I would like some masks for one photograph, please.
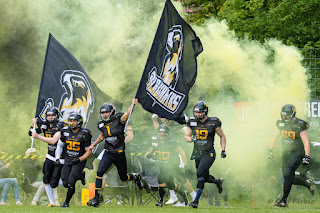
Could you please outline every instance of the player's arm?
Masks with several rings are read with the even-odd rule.
[[[36,127],[36,123],[37,125],[38,118],[33,118],[31,128],[30,126],[29,132],[29,136],[32,136],[32,133],[35,132],[39,134],[42,133],[42,129],[38,127],[37,129]]]
[[[310,156],[310,145],[308,137],[308,133],[307,130],[303,130],[305,131],[300,132],[300,136],[304,146],[305,155]]]
[[[38,134],[39,133],[34,132],[32,133],[32,137],[39,139],[44,142],[52,145],[57,143],[58,141],[61,137],[61,132],[59,131],[57,132],[56,132],[52,138],[43,136]]]
[[[187,127],[187,129],[185,133],[185,136],[184,137],[186,142],[190,142],[188,143],[194,142],[193,138],[192,137],[192,129],[189,127]]]
[[[151,158],[153,153],[153,147],[150,147],[146,153],[145,152],[145,156],[148,158]]]
[[[132,126],[128,125],[125,133],[126,133],[125,139],[125,143],[127,143],[133,140],[134,139]]]
[[[155,130],[157,130],[159,126],[159,124],[157,120],[158,116],[157,114],[153,114],[152,116],[152,120],[153,124]]]
[[[102,132],[100,132],[100,134],[92,145],[89,146],[88,149],[92,150],[95,146],[104,140],[104,137]]]
[[[184,151],[181,146],[178,146],[176,150],[178,154],[179,153],[180,154],[183,162],[186,167],[187,164],[187,160],[186,155]]]
[[[122,123],[125,123],[127,120],[132,108],[133,108],[136,103],[137,105],[138,99],[134,98],[132,99],[132,103],[128,109],[127,112],[126,112],[122,115],[120,120],[121,120]]]
[[[90,150],[89,147],[85,147],[86,152],[80,157],[79,156],[80,161],[82,161],[86,160],[91,156],[92,152],[91,148]]]
[[[274,133],[269,144],[269,151],[272,151],[277,140],[280,135],[280,131],[278,128]]]
[[[221,127],[217,127],[215,130],[215,131],[218,135],[220,138],[220,140],[221,150],[225,150],[226,146],[226,137]]]

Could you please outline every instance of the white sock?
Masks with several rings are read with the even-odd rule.
[[[53,194],[54,200],[58,200],[58,196],[57,187],[55,188],[53,188]]]
[[[59,186],[62,186],[63,184],[63,183],[62,179],[59,179]]]
[[[170,197],[175,198],[177,197],[175,191],[173,190],[169,190],[170,194]]]
[[[190,192],[192,193],[188,193],[191,195],[192,199],[193,200],[194,200],[196,196],[196,192],[194,191]]]
[[[54,205],[55,205],[53,193],[53,190],[51,186],[49,185],[45,185],[45,189],[50,203]]]

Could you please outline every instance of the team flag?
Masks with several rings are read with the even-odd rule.
[[[155,36],[144,70],[136,96],[144,109],[152,113],[155,113],[162,117],[182,123],[186,123],[183,112],[188,103],[188,97],[189,91],[195,82],[197,74],[197,62],[196,58],[203,50],[201,42],[189,24],[183,20],[173,5],[170,0],[167,0]]]
[[[97,138],[100,133],[97,128],[97,124],[100,118],[99,110],[101,105],[106,102],[111,102],[116,106],[117,110],[121,110],[122,104],[104,93],[98,88],[94,81],[92,81],[76,58],[49,33],[49,36],[46,53],[38,98],[36,113],[36,117],[44,121],[45,119],[45,113],[48,108],[52,106],[58,107],[60,111],[60,121],[66,122],[70,114],[76,112],[82,115],[83,119],[83,127],[90,129],[93,134],[93,141]],[[104,146],[104,144],[100,143],[98,148]]]

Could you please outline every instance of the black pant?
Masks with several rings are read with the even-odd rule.
[[[46,184],[50,184],[52,188],[56,188],[58,185],[61,174],[62,165],[58,166],[55,165],[55,162],[46,158],[46,159],[43,166],[43,183]]]
[[[61,172],[62,173],[61,176],[63,183],[64,187],[68,188],[68,186],[74,187],[77,180],[81,180],[82,176],[82,172],[85,167],[86,163],[86,161],[83,161],[75,165],[72,165],[72,162],[66,159]]]
[[[127,171],[127,164],[125,152],[117,153],[110,153],[105,151],[105,152],[101,160],[100,161],[97,172],[97,176],[100,177],[104,176],[103,175],[111,166],[113,163],[116,167],[121,181],[126,181],[128,180]]]
[[[209,181],[210,176],[209,171],[210,168],[214,162],[216,157],[216,155],[215,151],[210,151],[212,152],[206,152],[202,153],[198,156],[196,156],[195,161],[196,166],[197,170],[197,181],[198,179],[197,188],[204,190],[204,183]]]

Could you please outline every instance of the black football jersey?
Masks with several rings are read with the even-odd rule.
[[[38,134],[43,133],[45,137],[53,137],[56,132],[61,131],[64,126],[66,126],[66,123],[62,122],[60,122],[54,123],[52,127],[51,128],[49,124],[46,120],[45,122],[40,122],[36,125],[38,125],[38,128],[36,128],[36,131]],[[49,144],[48,145],[48,154],[51,156],[55,157],[55,152],[57,147],[57,143],[53,145]]]
[[[283,151],[298,151],[298,150],[302,151],[304,150],[304,146],[302,141],[300,135],[301,132],[308,129],[309,126],[308,123],[300,119],[296,118],[294,121],[290,122],[286,122],[283,120],[278,120],[276,124],[280,131],[280,133],[282,140],[283,147]]]
[[[162,163],[167,163],[169,162],[176,165],[176,164],[180,164],[179,154],[177,153],[177,149],[180,144],[174,139],[166,139],[168,138],[162,139],[158,138],[152,141],[152,145],[154,157],[155,160],[157,160]]]
[[[92,133],[91,131],[85,128],[81,128],[76,132],[75,133],[68,127],[64,127],[61,132],[61,138],[60,138],[63,143],[65,143],[66,151],[66,159],[70,159],[77,158],[81,156],[86,152],[85,147],[89,147],[91,145]]]
[[[98,126],[98,128],[102,133],[105,139],[105,149],[110,152],[113,152],[121,150],[125,150],[125,138],[124,131],[125,123],[121,123],[121,116],[125,113],[117,113],[112,119],[107,121],[103,120],[99,121]]]
[[[214,150],[214,143],[215,129],[219,127],[221,127],[221,122],[218,118],[214,117],[209,117],[202,123],[198,121],[194,118],[193,117],[188,120],[187,125],[189,127],[192,129],[192,135],[196,136],[196,140],[194,143],[194,150],[199,151],[207,151],[209,152]]]

